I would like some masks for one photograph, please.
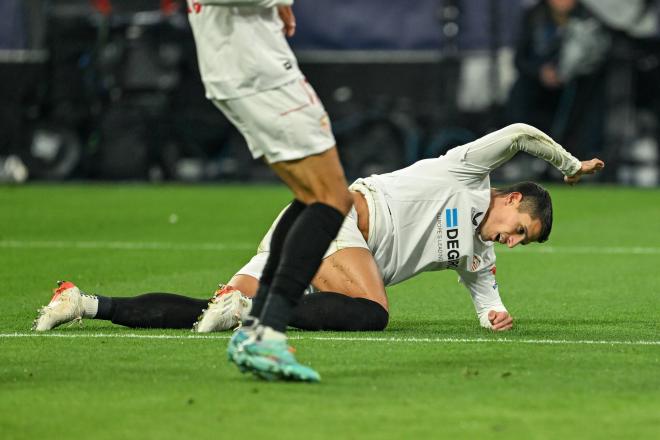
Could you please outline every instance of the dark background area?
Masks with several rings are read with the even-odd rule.
[[[91,1],[1,0],[0,11],[0,181],[20,181],[22,177],[51,180],[70,179],[220,181],[275,180],[268,167],[251,159],[241,137],[204,96],[183,0],[99,0]],[[294,5],[299,30],[291,42],[302,69],[327,108],[349,178],[397,169],[425,157],[432,157],[513,121],[507,118],[508,95],[517,75],[512,58],[525,9],[536,2],[515,0],[298,0]],[[660,47],[657,33],[643,36],[603,23],[611,42],[602,70],[602,87],[597,96],[604,123],[593,148],[562,130],[548,133],[581,159],[594,153],[609,163],[603,181],[649,186],[658,185],[658,145],[660,109]],[[524,157],[497,172],[496,180],[555,177],[541,162],[530,166]],[[552,128],[580,115],[568,105],[549,116]],[[658,1],[643,2],[645,13],[658,14]],[[24,175],[14,169],[17,160],[25,167]]]

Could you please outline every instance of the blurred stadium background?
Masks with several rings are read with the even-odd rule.
[[[394,170],[421,158],[435,156],[508,123],[522,120],[543,128],[579,158],[599,156],[609,164],[600,181],[640,186],[659,185],[660,58],[659,2],[655,0],[582,0],[584,26],[563,39],[558,49],[565,81],[549,111],[533,115],[513,96],[519,72],[515,56],[524,43],[524,10],[539,2],[520,0],[299,0],[293,7],[298,19],[298,33],[291,41],[304,73],[316,89],[331,116],[348,178]],[[0,181],[92,179],[162,181],[269,181],[275,178],[267,167],[251,159],[240,135],[204,97],[184,0],[1,0],[0,15]],[[543,163],[522,157],[498,171],[495,180],[548,179],[555,176]]]

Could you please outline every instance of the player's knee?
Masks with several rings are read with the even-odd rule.
[[[353,198],[347,188],[342,188],[341,190],[335,189],[332,191],[328,191],[322,194],[317,197],[317,201],[325,204],[331,206],[336,209],[344,215],[347,215],[353,205]]]
[[[357,330],[368,331],[383,331],[387,327],[389,320],[389,312],[380,304],[374,301],[363,298],[356,298],[356,301],[362,302],[362,314],[361,327]]]

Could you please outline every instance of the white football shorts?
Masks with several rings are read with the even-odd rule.
[[[246,140],[252,156],[256,159],[264,156],[268,163],[296,160],[324,152],[336,145],[328,115],[312,87],[303,77],[277,88],[238,98],[225,100],[213,100],[213,102],[242,134]]]

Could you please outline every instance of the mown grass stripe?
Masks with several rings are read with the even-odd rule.
[[[407,338],[385,337],[319,336],[290,336],[290,340],[338,341],[355,342],[411,343],[497,343],[553,345],[660,345],[660,341],[650,340],[578,340],[556,339],[524,339],[502,338],[493,339],[481,338],[425,338],[411,337]],[[216,339],[225,340],[229,339],[230,334],[218,335],[169,335],[124,333],[120,334],[91,333],[85,334],[43,333],[22,333],[21,332],[0,334],[0,338],[42,337],[63,338],[106,338],[129,339],[172,339],[177,340]]]
[[[256,244],[240,243],[182,243],[160,242],[138,242],[116,241],[32,241],[10,240],[1,240],[0,245],[1,248],[50,249],[100,249],[123,250],[150,250],[205,251],[248,250],[252,249],[256,250]]]

